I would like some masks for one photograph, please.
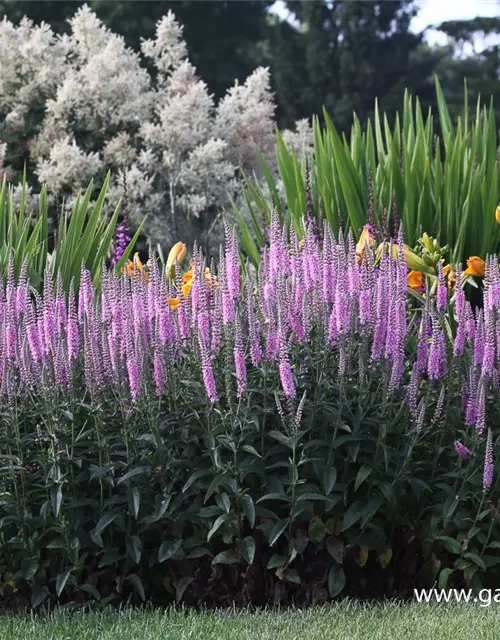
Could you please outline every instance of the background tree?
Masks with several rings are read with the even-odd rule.
[[[375,95],[388,110],[401,102],[401,90],[408,82],[412,74],[411,55],[421,44],[421,36],[409,32],[410,21],[417,11],[413,0],[399,0],[392,2],[361,0],[354,2],[339,0],[332,2],[308,2],[304,0],[289,0],[286,5],[296,18],[296,27],[281,25],[273,31],[272,59],[279,71],[274,75],[279,103],[289,105],[287,117],[296,118],[318,113],[324,105],[340,128],[349,128],[354,109],[362,120],[373,107]],[[290,78],[293,67],[302,90],[298,93]]]
[[[216,99],[221,98],[236,79],[241,82],[259,65],[269,65],[277,106],[277,121],[280,127],[287,127],[299,119],[321,113],[325,105],[339,129],[349,130],[354,109],[362,121],[373,109],[375,97],[389,114],[400,106],[404,88],[418,96],[424,108],[436,107],[433,77],[436,73],[441,77],[444,92],[454,115],[460,111],[463,98],[463,78],[467,77],[471,102],[480,93],[488,100],[490,95],[500,99],[499,50],[500,19],[480,17],[470,21],[448,21],[437,27],[450,37],[446,46],[431,46],[424,41],[423,35],[410,32],[410,22],[419,9],[418,0],[331,0],[325,1],[285,0],[291,20],[268,12],[274,0],[159,0],[154,2],[103,0],[89,0],[88,4],[108,28],[124,37],[127,45],[139,52],[141,40],[153,37],[156,22],[171,9],[184,28],[184,35],[192,62]],[[37,23],[48,22],[56,33],[70,32],[68,20],[84,2],[68,0],[0,0],[0,14],[17,23],[25,14]],[[474,51],[473,44],[480,38],[488,45],[480,52]]]
[[[273,0],[245,0],[236,2],[228,0],[189,0],[145,2],[141,0],[122,2],[114,0],[90,0],[86,2],[67,0],[0,0],[0,14],[17,23],[26,15],[38,24],[45,20],[57,33],[69,33],[69,19],[81,5],[88,4],[104,24],[114,32],[123,35],[127,45],[139,52],[142,39],[153,38],[157,21],[172,10],[176,18],[184,27],[184,35],[193,64],[216,98],[222,97],[235,80],[243,81],[262,61],[260,42],[265,38],[268,26],[268,8],[273,4]]]
[[[442,58],[436,70],[439,75],[451,109],[455,113],[460,111],[463,101],[463,78],[467,79],[469,97],[474,103],[479,94],[487,105],[492,97],[496,105],[500,104],[500,18],[478,17],[472,20],[444,22],[437,28],[449,37],[449,55]],[[481,42],[484,46],[478,47],[477,42]]]

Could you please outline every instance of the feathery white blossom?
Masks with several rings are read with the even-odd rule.
[[[275,107],[270,90],[270,78],[269,69],[260,67],[249,76],[243,86],[236,83],[218,105],[215,126],[216,134],[228,142],[231,160],[240,167],[258,167],[258,149],[265,155],[272,154],[274,150],[275,139],[274,132],[275,127],[274,118]]]
[[[150,239],[160,241],[185,228],[190,216],[212,215],[236,193],[240,169],[250,172],[259,169],[258,148],[271,163],[274,156],[274,106],[268,69],[259,68],[241,85],[236,83],[218,105],[190,62],[182,28],[171,11],[157,23],[155,37],[142,42],[140,54],[127,47],[123,38],[111,32],[86,4],[69,21],[70,33],[56,36],[48,25],[36,26],[26,18],[16,27],[5,18],[0,24],[0,58],[3,64],[0,79],[0,105],[9,134],[9,145],[0,148],[1,157],[9,157],[10,140],[18,140],[40,183],[46,183],[50,193],[71,202],[76,192],[86,187],[90,178],[102,179],[109,168],[113,171],[108,197],[108,208],[112,211],[124,193],[124,180],[127,186],[127,202],[130,218],[137,224],[147,215],[146,232]],[[290,134],[293,146],[308,147],[309,131],[304,123],[296,134]],[[147,58],[156,66],[155,81],[149,74],[142,58]]]
[[[52,189],[56,192],[62,191],[66,183],[84,186],[96,174],[104,167],[98,153],[85,153],[68,134],[67,137],[55,142],[47,158],[42,159],[37,165],[36,172],[40,183],[50,184]]]

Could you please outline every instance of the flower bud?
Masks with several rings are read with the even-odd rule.
[[[433,266],[428,264],[409,247],[408,245],[404,244],[404,255],[406,264],[410,270],[416,271],[429,274],[434,274],[435,270]],[[389,243],[382,243],[377,250],[377,260],[379,260],[384,246],[388,247]],[[393,244],[393,257],[396,259],[398,255],[398,246]]]
[[[186,245],[180,241],[174,245],[170,251],[167,259],[166,268],[167,275],[172,276],[175,271],[175,267],[176,263],[180,265],[182,264],[186,257],[187,253]]]
[[[432,240],[426,232],[422,236],[421,240],[424,247],[428,252],[432,252],[433,250],[433,245]]]

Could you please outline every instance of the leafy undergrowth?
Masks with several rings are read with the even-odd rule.
[[[44,593],[43,606],[91,607],[95,610],[105,610],[109,606],[117,608],[126,605],[141,606],[146,594],[146,601],[151,605],[165,608],[174,604],[176,595],[187,606],[199,611],[233,607],[243,610],[249,606],[309,607],[331,603],[336,594],[358,598],[366,602],[387,599],[409,601],[413,598],[414,589],[430,588],[442,567],[450,563],[445,551],[439,559],[434,552],[424,558],[416,536],[408,530],[399,532],[389,564],[385,565],[376,553],[364,552],[358,547],[341,543],[339,538],[328,537],[314,545],[309,544],[302,554],[296,557],[292,568],[286,568],[286,548],[270,549],[263,535],[257,538],[255,557],[251,566],[244,562],[214,565],[208,557],[197,559],[189,568],[183,567],[189,577],[176,582],[182,585],[182,594],[173,588],[175,581],[171,572],[157,566],[149,569],[143,568],[140,581],[129,580],[117,566],[99,567],[103,554],[92,554],[82,571],[82,581],[86,586],[93,585],[93,589],[82,589],[81,585],[68,587],[57,597],[57,584],[49,581],[50,588],[35,586],[28,581],[17,581],[15,588],[4,586],[0,612],[9,613],[19,612],[33,605],[38,598],[37,593]],[[448,588],[464,587],[459,571],[450,575]],[[296,540],[302,537],[308,541],[308,530],[298,530]],[[338,560],[342,560],[342,570],[338,569]]]

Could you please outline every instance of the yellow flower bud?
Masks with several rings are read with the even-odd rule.
[[[419,271],[425,273],[434,274],[434,269],[431,265],[427,265],[420,257],[405,244],[404,249],[405,260],[408,267],[412,270]]]
[[[421,239],[425,249],[429,252],[433,252],[433,245],[432,240],[427,233],[424,233]]]
[[[363,258],[366,247],[370,247],[373,243],[375,239],[368,225],[364,225],[360,238],[356,246],[356,252],[358,259],[358,261],[360,264]]]
[[[499,223],[500,225],[500,205],[496,207],[495,215],[497,223]]]
[[[186,245],[180,241],[174,245],[170,251],[167,259],[166,268],[167,275],[173,276],[175,269],[175,265],[176,263],[180,265],[182,264],[186,257],[187,253]]]
[[[409,246],[405,244],[404,249],[405,262],[410,270],[430,274],[434,274],[435,272],[434,268],[430,265],[426,264],[423,259],[414,252]],[[377,259],[379,259],[381,255],[384,246],[389,247],[389,243],[384,243],[377,249]],[[393,256],[395,260],[398,255],[398,245],[394,244],[393,247]]]

